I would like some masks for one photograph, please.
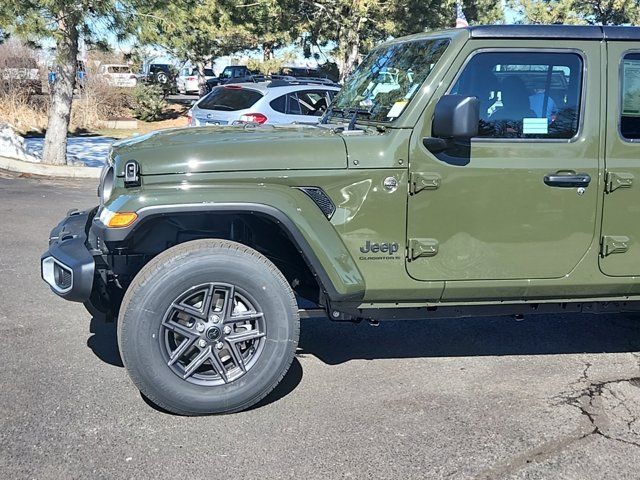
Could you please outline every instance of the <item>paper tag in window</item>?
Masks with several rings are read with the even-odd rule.
[[[388,119],[389,118],[396,118],[400,116],[406,106],[408,102],[406,101],[398,101],[394,103],[392,107],[387,114]]]
[[[523,134],[548,134],[548,121],[546,117],[544,118],[523,118]]]

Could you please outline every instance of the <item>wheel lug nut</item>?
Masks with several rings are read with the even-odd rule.
[[[199,322],[196,326],[196,330],[201,333],[205,330],[205,328],[204,324],[200,323]]]
[[[211,317],[211,321],[214,323],[218,323],[220,321],[220,317],[217,315],[212,315]]]
[[[223,329],[224,334],[228,334],[231,333],[231,327],[227,325]]]
[[[198,346],[202,348],[206,347],[207,343],[204,339],[200,339],[198,343]]]
[[[222,342],[217,342],[215,346],[217,348],[215,349],[221,350],[223,347],[224,346]]]

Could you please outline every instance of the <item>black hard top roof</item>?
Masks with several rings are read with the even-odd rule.
[[[502,38],[525,39],[551,39],[596,40],[640,41],[640,27],[610,26],[587,26],[565,25],[485,25],[468,27],[471,38]]]

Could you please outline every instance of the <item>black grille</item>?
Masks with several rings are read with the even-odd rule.
[[[309,196],[320,209],[329,220],[335,212],[335,206],[331,200],[321,188],[317,187],[299,187],[299,189]]]
[[[54,270],[54,276],[56,284],[59,288],[63,290],[71,287],[72,283],[72,274],[70,270],[66,269],[55,263]]]

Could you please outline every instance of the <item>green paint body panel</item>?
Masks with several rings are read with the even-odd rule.
[[[207,205],[213,207],[217,204],[252,204],[272,206],[284,214],[293,222],[312,248],[316,256],[323,266],[332,284],[340,295],[348,296],[364,290],[364,280],[341,238],[314,203],[301,191],[277,183],[263,184],[257,187],[253,182],[254,178],[237,179],[228,181],[210,180],[199,175],[191,177],[192,181],[180,181],[174,176],[155,176],[152,181],[145,182],[145,186],[137,191],[124,192],[105,206],[113,211],[133,211],[138,212],[159,207],[168,207],[186,204],[201,207]],[[308,180],[318,180],[313,175]],[[145,228],[142,222],[138,228]]]
[[[343,139],[329,130],[291,126],[264,127],[256,128],[238,126],[226,127],[211,126],[199,128],[185,128],[160,131],[120,142],[116,148],[117,153],[125,163],[127,159],[135,159],[139,164],[144,175],[171,174],[175,173],[190,174],[205,172],[273,170],[342,169],[346,168],[346,156]],[[121,169],[116,174],[124,175]]]
[[[408,237],[432,237],[439,241],[439,253],[431,258],[423,257],[407,264],[411,277],[427,280],[496,280],[562,278],[573,270],[597,238],[596,225],[596,205],[599,194],[597,180],[599,176],[600,86],[599,69],[586,69],[585,81],[595,93],[586,97],[582,126],[577,138],[571,141],[495,139],[472,140],[470,156],[465,166],[451,165],[439,160],[424,147],[421,139],[429,135],[435,102],[451,85],[465,60],[479,50],[506,48],[503,41],[468,42],[441,82],[415,129],[410,150],[411,171],[441,176],[441,185],[436,190],[417,193],[409,198]],[[583,195],[576,195],[576,188],[552,188],[543,183],[544,175],[560,170],[571,170],[588,173],[594,180]],[[593,63],[600,64],[600,45],[596,42],[569,42],[555,41],[553,48],[578,49]],[[507,49],[530,48],[549,48],[548,42],[512,41]]]
[[[604,251],[599,260],[600,268],[605,275],[616,276],[640,275],[640,187],[637,183],[640,178],[640,144],[624,140],[620,134],[618,121],[621,102],[621,83],[619,79],[622,57],[630,50],[640,51],[640,45],[630,45],[625,42],[609,42],[608,47],[608,59],[606,72],[608,79],[609,97],[607,107],[605,166],[609,185],[604,196],[604,212],[602,228],[602,236],[627,237],[627,248],[623,251],[620,247],[612,255]]]
[[[619,66],[622,53],[639,45],[629,42],[499,39],[470,39],[466,30],[434,33],[451,39],[450,46],[400,118],[380,128],[361,120],[357,135],[334,128],[304,126],[247,128],[235,127],[206,127],[165,131],[119,143],[112,153],[119,177],[127,160],[139,161],[143,185],[126,189],[120,177],[108,208],[115,211],[133,211],[161,205],[247,203],[266,205],[285,213],[312,248],[337,293],[348,295],[362,291],[361,305],[367,308],[512,302],[640,297],[640,174],[640,143],[626,142],[619,137]],[[472,140],[468,162],[462,166],[441,161],[424,147],[422,139],[430,135],[435,104],[450,88],[465,62],[477,51],[489,49],[560,49],[579,53],[585,61],[581,126],[575,139],[555,141]],[[580,194],[576,188],[551,188],[542,181],[545,174],[568,169],[590,174],[592,183]],[[328,220],[310,198],[294,187],[320,186],[337,208]],[[398,244],[397,252],[369,250],[367,244]],[[601,255],[604,236],[612,254]],[[626,252],[620,245],[620,238],[629,238]]]

